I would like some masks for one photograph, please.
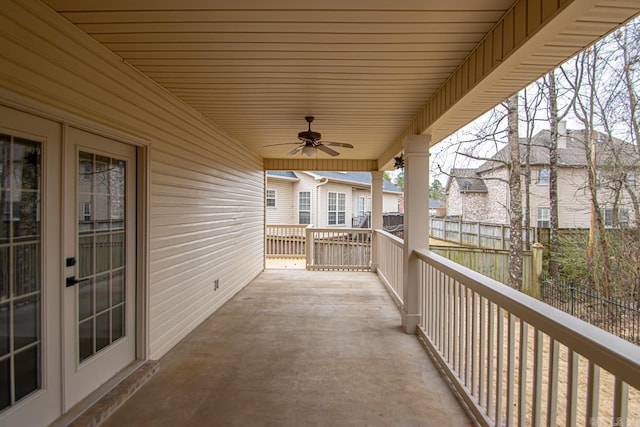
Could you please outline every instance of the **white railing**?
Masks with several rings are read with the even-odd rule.
[[[306,266],[308,270],[336,270],[367,271],[371,270],[371,229],[349,228],[306,228]]]
[[[266,256],[270,258],[305,258],[305,229],[308,225],[266,225],[265,240],[265,246]]]
[[[640,426],[640,348],[539,301],[430,252],[417,251],[422,270],[422,318],[418,333],[428,350],[440,364],[481,425],[533,426],[546,425]]]
[[[381,280],[387,287],[396,303],[401,306],[403,302],[403,240],[389,233],[382,230],[376,230],[374,243],[377,245],[377,252],[378,256],[377,265],[377,273]]]

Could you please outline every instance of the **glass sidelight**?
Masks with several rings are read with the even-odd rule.
[[[41,257],[41,143],[0,133],[0,255],[0,412],[41,388],[42,379],[41,294],[42,290]]]
[[[78,222],[78,311],[78,360],[82,362],[125,336],[125,239],[126,161],[81,151],[79,155],[77,188],[78,200],[77,212]]]

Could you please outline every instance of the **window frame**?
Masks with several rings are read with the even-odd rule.
[[[537,172],[537,176],[536,183],[538,185],[550,185],[550,169],[548,168],[539,168]]]
[[[538,207],[537,210],[537,215],[536,220],[537,228],[550,228],[550,207]],[[548,224],[545,227],[544,223]],[[545,212],[545,214],[541,213]]]
[[[273,189],[267,189],[265,193],[265,206],[268,208],[276,208],[277,206],[277,190]],[[270,205],[268,201],[273,200],[273,205]],[[269,193],[272,192],[274,196],[270,197]]]
[[[298,224],[303,225],[308,225],[312,223],[311,212],[312,203],[311,200],[311,191],[298,191]],[[308,195],[308,209],[302,209],[302,200],[301,198],[303,194]],[[301,219],[301,214],[308,214],[309,221],[304,223]],[[305,208],[307,204],[305,201]]]
[[[327,226],[346,226],[346,192],[327,191]],[[333,206],[332,210],[332,196],[334,196]]]

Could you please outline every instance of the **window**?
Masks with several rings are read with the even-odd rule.
[[[537,219],[537,227],[540,228],[549,228],[550,226],[550,208],[546,207],[540,207],[538,208]]]
[[[328,192],[328,225],[345,225],[345,217],[346,195],[345,193]]]
[[[299,215],[298,224],[311,224],[311,192],[299,192],[298,211]]]
[[[83,203],[83,220],[86,221],[91,221],[91,217],[92,213],[91,208],[91,204],[90,202],[87,202]]]
[[[267,189],[266,192],[266,206],[269,207],[276,207],[276,190]]]
[[[628,183],[629,187],[634,188],[636,187],[636,175],[635,171],[631,171],[626,174],[627,185]]]
[[[542,168],[538,170],[537,184],[540,185],[549,185],[550,183],[550,170],[546,168]]]
[[[601,214],[604,225],[608,228],[612,228],[616,226],[621,227],[627,227],[629,222],[629,210],[626,208],[619,208],[617,218],[618,219],[617,224],[614,223],[615,213],[613,208],[608,207],[601,209]]]
[[[358,199],[358,217],[364,217],[366,213],[372,212],[371,211],[371,197],[359,196]]]

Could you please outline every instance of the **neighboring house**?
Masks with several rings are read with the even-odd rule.
[[[446,205],[442,202],[439,200],[430,198],[429,201],[429,216],[431,216],[442,217],[446,215]]]
[[[429,198],[429,216],[442,217],[446,215],[446,205],[438,199]],[[404,212],[404,196],[399,201],[399,212]]]
[[[266,222],[271,225],[280,224],[312,224],[318,227],[350,227],[358,224],[361,219],[371,211],[371,174],[366,172],[346,172],[268,171],[266,189]],[[383,180],[383,212],[398,212],[398,204],[403,192],[387,180]]]
[[[452,169],[446,188],[446,207],[448,216],[458,216],[465,220],[501,224],[509,224],[508,208],[509,204],[508,171],[505,161],[509,158],[508,147],[504,147],[489,161],[474,169]],[[637,201],[640,190],[637,181],[640,169],[640,155],[631,144],[617,139],[609,140],[605,135],[596,133],[596,147],[598,190],[598,199],[606,227],[627,226],[635,222],[634,196]],[[587,164],[585,152],[585,132],[581,130],[562,130],[558,145],[558,178],[559,228],[590,228],[590,195],[587,183]],[[549,155],[550,131],[544,130],[533,136],[531,151],[530,211],[532,227],[549,227],[550,215],[549,188],[550,181],[549,166]],[[621,167],[613,167],[613,155],[620,159]],[[525,183],[523,178],[522,189],[524,194]],[[521,144],[525,144],[525,140],[521,138]]]

